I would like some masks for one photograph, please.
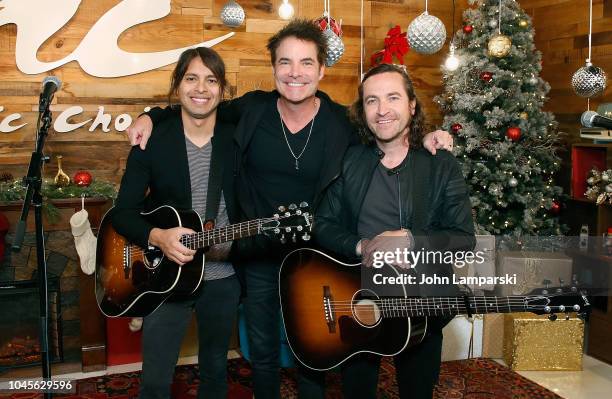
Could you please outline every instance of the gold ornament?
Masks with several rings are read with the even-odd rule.
[[[58,164],[58,171],[54,179],[54,184],[59,187],[65,187],[69,185],[70,183],[70,178],[62,169],[62,157],[63,156],[59,155],[55,158],[57,158]]]
[[[528,113],[526,112],[521,112],[519,115],[520,118],[524,120],[527,120],[528,118]]]
[[[497,34],[492,36],[488,44],[488,52],[489,56],[500,58],[504,57],[509,54],[512,42],[509,37],[501,34]]]
[[[527,20],[523,20],[523,19],[519,21],[519,26],[524,28],[528,26],[528,24]]]

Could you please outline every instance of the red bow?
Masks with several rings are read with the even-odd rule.
[[[371,64],[374,66],[384,63],[389,64],[393,63],[393,57],[395,56],[402,65],[404,64],[403,56],[409,51],[409,45],[406,36],[406,32],[401,32],[400,26],[396,25],[395,27],[389,30],[385,39],[384,40],[385,49],[378,51],[371,56]]]

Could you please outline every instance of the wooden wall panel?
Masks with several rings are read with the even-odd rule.
[[[137,75],[113,79],[103,79],[87,75],[75,61],[47,73],[36,75],[25,75],[17,69],[15,59],[16,25],[8,24],[0,27],[0,107],[0,122],[10,114],[20,113],[22,117],[11,125],[28,124],[14,133],[0,133],[0,173],[8,172],[17,177],[24,175],[33,148],[37,101],[42,79],[47,75],[57,75],[64,83],[53,102],[52,111],[55,119],[63,110],[76,105],[83,107],[84,111],[69,121],[75,123],[91,120],[78,130],[66,133],[51,132],[46,147],[47,156],[64,155],[64,168],[71,176],[77,169],[90,169],[95,177],[119,181],[129,149],[125,133],[113,130],[114,122],[119,115],[127,114],[134,118],[146,107],[165,103],[172,65]],[[266,45],[268,37],[287,23],[278,17],[278,8],[283,0],[239,0],[247,15],[245,25],[235,29],[223,26],[218,16],[226,0],[171,0],[171,15],[133,27],[120,35],[119,44],[125,51],[140,52],[161,51],[189,45],[234,31],[235,36],[215,47],[226,61],[230,95],[240,95],[250,90],[274,88]],[[359,80],[360,46],[360,0],[332,0],[331,5],[332,16],[343,22],[345,53],[338,65],[328,69],[320,87],[337,101],[348,105],[353,101]],[[366,69],[372,52],[382,49],[384,36],[390,27],[399,24],[404,30],[411,20],[423,11],[424,3],[410,0],[364,1],[364,24]],[[82,0],[76,15],[42,45],[37,54],[39,61],[50,62],[64,58],[76,49],[85,35],[103,14],[123,0]],[[441,122],[441,115],[432,101],[433,96],[442,90],[439,67],[447,51],[446,47],[437,55],[425,57],[411,52],[405,58],[430,120],[435,124]],[[316,18],[323,14],[323,0],[290,0],[299,17]],[[429,10],[444,21],[450,34],[452,23],[451,0],[442,2],[429,2]],[[92,121],[97,115],[99,106],[104,106],[104,112],[111,115],[111,132],[105,133],[99,129],[89,132]],[[574,42],[569,36],[566,42],[556,44],[554,51],[565,53]],[[457,0],[456,25],[460,26],[461,12],[467,5],[467,0]],[[55,159],[46,168],[45,175],[51,177],[57,172]],[[579,23],[573,31],[584,33]]]

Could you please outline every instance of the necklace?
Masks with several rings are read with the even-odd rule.
[[[309,131],[306,142],[300,153],[296,156],[290,144],[289,144],[287,135],[284,126],[282,114],[279,106],[277,106],[280,118],[282,132],[289,150],[292,156],[295,160],[295,170],[299,170],[299,160],[304,153],[309,143],[309,139],[310,139],[314,123],[316,116],[316,112],[311,122]],[[315,99],[315,110],[317,104]]]

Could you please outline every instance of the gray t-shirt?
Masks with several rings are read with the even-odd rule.
[[[358,233],[361,238],[366,238],[370,239],[385,231],[392,230],[398,230],[402,227],[400,222],[399,199],[399,186],[398,175],[395,173],[390,174],[388,169],[380,162],[374,172],[359,215],[358,228]],[[401,187],[402,192],[406,193],[409,187]]]
[[[192,193],[192,208],[203,218],[205,217],[209,172],[212,153],[212,144],[209,142],[201,148],[192,143],[188,138],[185,137],[189,167]],[[235,274],[232,264],[226,261],[231,247],[231,241],[221,244],[213,245],[205,255],[205,269],[204,280],[213,280],[227,277]],[[229,224],[223,193],[222,192],[215,227],[222,227]]]

